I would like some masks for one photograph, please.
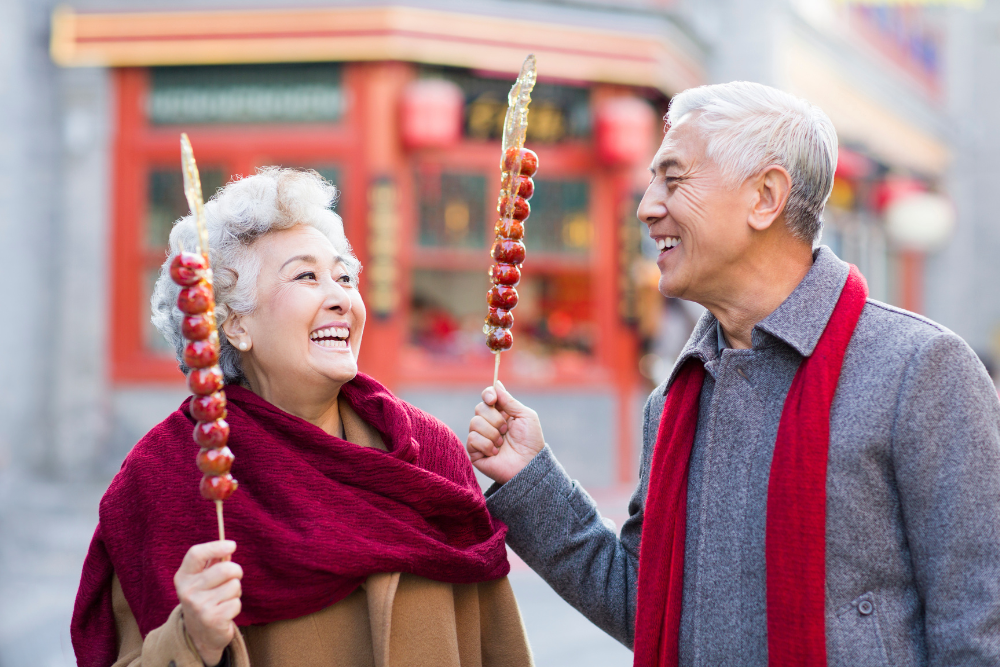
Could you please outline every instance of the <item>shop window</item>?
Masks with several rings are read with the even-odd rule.
[[[441,172],[431,168],[419,169],[416,176],[419,205],[419,244],[426,247],[485,248],[487,211],[487,181],[484,175]]]
[[[528,251],[537,251],[579,254],[589,252],[592,244],[593,231],[589,215],[588,183],[582,180],[558,180],[536,179],[535,193],[530,201],[531,213],[526,223],[525,244]]]

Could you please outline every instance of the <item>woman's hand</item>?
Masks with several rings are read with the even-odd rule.
[[[495,481],[504,484],[525,467],[543,447],[545,443],[537,413],[514,399],[498,380],[495,390],[492,385],[482,391],[483,401],[476,406],[476,416],[471,419],[467,447],[471,461],[478,470]]]
[[[188,550],[174,578],[175,588],[182,607],[183,621],[187,632],[198,651],[203,662],[210,667],[216,665],[221,661],[224,650],[232,640],[237,630],[233,620],[241,611],[241,587],[242,569],[237,563],[221,560],[235,551],[237,543],[227,540],[194,545]]]

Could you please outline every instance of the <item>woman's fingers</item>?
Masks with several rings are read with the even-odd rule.
[[[238,564],[231,561],[217,563],[206,569],[200,576],[200,587],[206,589],[211,589],[231,580],[238,580],[242,578],[243,574],[242,568]]]
[[[236,543],[231,540],[224,540],[195,545],[190,548],[185,555],[177,574],[196,574],[205,570],[213,560],[220,560],[234,553],[236,549]]]

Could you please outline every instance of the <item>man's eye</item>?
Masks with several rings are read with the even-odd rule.
[[[296,276],[296,280],[308,279],[315,280],[316,278],[316,273],[309,271],[311,272],[305,272]]]
[[[345,284],[352,284],[352,279],[350,275],[346,274],[339,276],[338,281]]]

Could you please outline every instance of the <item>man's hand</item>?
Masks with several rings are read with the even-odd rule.
[[[499,483],[504,484],[524,468],[543,448],[545,443],[537,412],[517,402],[498,380],[495,390],[492,385],[482,391],[483,401],[476,406],[476,414],[471,421],[467,445],[467,450],[474,465],[479,471]]]
[[[241,588],[242,568],[234,562],[220,560],[236,551],[236,542],[225,540],[195,545],[188,550],[174,578],[175,588],[181,604],[184,626],[206,666],[215,666],[221,661],[225,649],[234,637],[237,630],[233,620],[241,611]]]

